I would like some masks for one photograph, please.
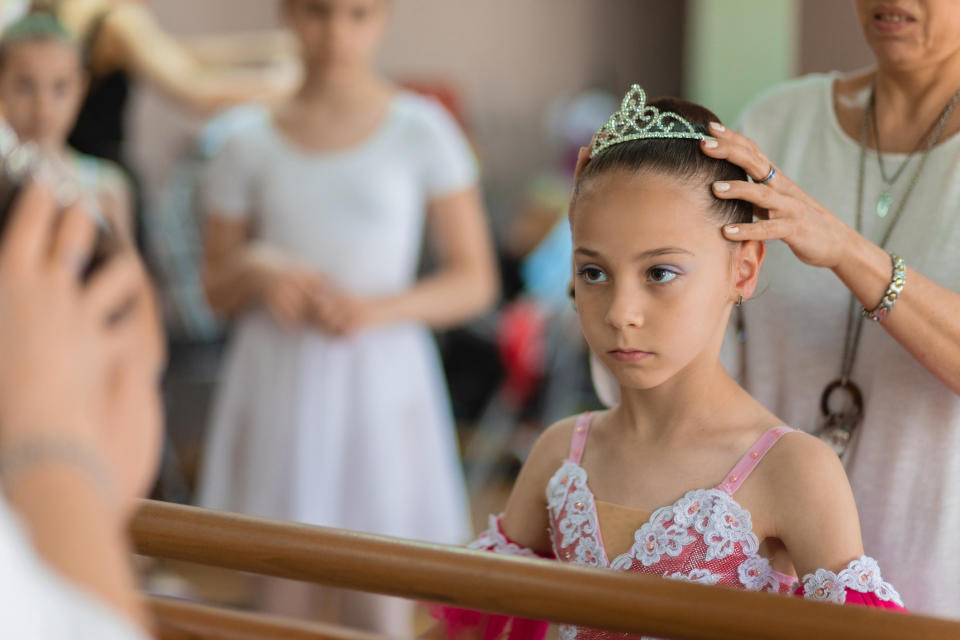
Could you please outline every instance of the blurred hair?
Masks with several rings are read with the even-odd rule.
[[[15,46],[28,42],[51,41],[61,42],[67,45],[77,47],[76,43],[70,33],[53,13],[42,11],[38,11],[30,13],[8,26],[0,37],[0,70],[5,65],[10,49]]]

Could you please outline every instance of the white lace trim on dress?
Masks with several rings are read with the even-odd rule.
[[[846,590],[848,589],[862,593],[874,593],[880,600],[893,602],[899,606],[904,606],[900,596],[893,586],[883,581],[877,561],[867,556],[863,556],[850,562],[846,568],[837,573],[819,568],[815,573],[805,575],[801,582],[804,592],[804,598],[842,604],[846,602]]]
[[[635,543],[629,551],[616,558],[610,566],[617,568],[627,568],[635,557],[645,566],[650,566],[660,561],[663,555],[678,556],[685,546],[693,542],[695,538],[689,531],[690,527],[702,535],[707,548],[706,561],[725,558],[735,551],[735,544],[740,543],[743,554],[750,557],[758,552],[759,542],[752,530],[752,524],[749,512],[739,506],[726,492],[714,488],[689,491],[685,496],[672,505],[658,509],[647,523],[640,528],[635,535]]]
[[[502,515],[496,516],[491,514],[489,517],[489,528],[478,536],[474,541],[467,545],[467,548],[475,550],[483,550],[508,555],[536,558],[537,554],[533,551],[525,547],[509,541],[500,530],[500,522]]]

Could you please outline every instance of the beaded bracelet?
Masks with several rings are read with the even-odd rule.
[[[119,494],[114,480],[107,472],[99,455],[80,445],[63,440],[45,439],[35,439],[16,445],[11,449],[0,453],[0,482],[9,486],[14,483],[19,475],[37,465],[50,464],[66,465],[82,472],[94,483],[106,499],[113,500]]]
[[[877,322],[882,322],[898,300],[905,285],[906,275],[906,266],[904,260],[900,257],[891,253],[890,256],[893,262],[893,274],[887,290],[879,305],[871,311],[864,308],[862,312],[863,317],[871,319]]]

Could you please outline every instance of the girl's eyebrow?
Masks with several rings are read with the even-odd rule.
[[[634,256],[634,261],[640,261],[655,257],[672,254],[685,254],[694,257],[694,253],[684,248],[668,246],[649,250],[642,252]],[[581,247],[577,247],[574,253],[583,255],[587,257],[596,258],[603,257],[600,252],[587,248]]]

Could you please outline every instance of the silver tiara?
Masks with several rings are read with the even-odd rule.
[[[657,108],[646,104],[646,94],[639,85],[633,84],[624,97],[621,106],[597,132],[593,141],[590,156],[592,158],[605,149],[614,145],[629,141],[647,139],[685,139],[706,140],[712,137],[698,131],[692,124],[677,114],[667,111],[662,112]]]

